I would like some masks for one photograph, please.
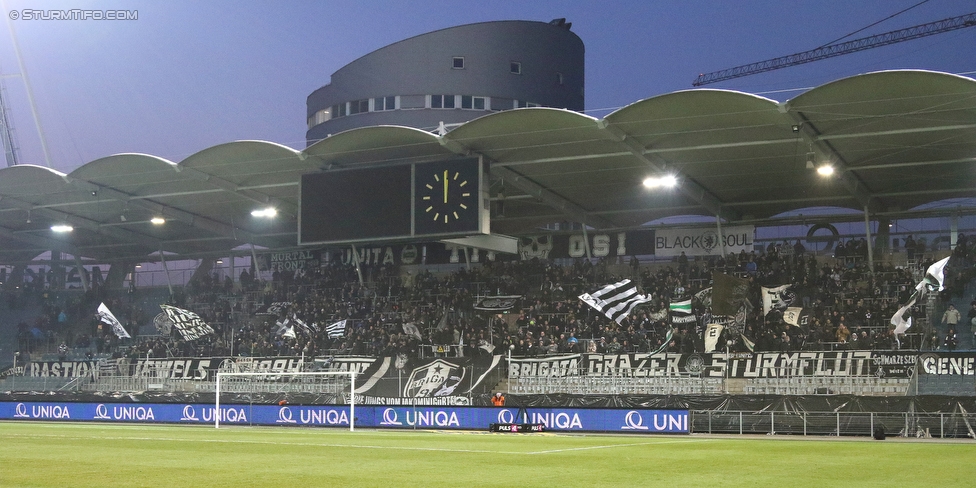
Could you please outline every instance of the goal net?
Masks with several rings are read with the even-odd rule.
[[[216,378],[214,426],[219,429],[221,417],[221,404],[259,404],[280,406],[297,405],[327,401],[331,404],[348,405],[349,409],[348,419],[350,431],[354,431],[355,417],[355,371],[332,371],[328,372],[218,372]]]

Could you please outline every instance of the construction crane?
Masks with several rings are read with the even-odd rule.
[[[872,36],[824,46],[811,50],[709,73],[700,74],[692,85],[699,86],[784,68],[874,48],[970,27],[976,26],[976,12],[945,19]]]
[[[7,167],[18,165],[17,152],[14,143],[13,131],[10,120],[8,116],[8,109],[6,105],[6,91],[3,83],[2,76],[0,76],[0,144],[2,144],[4,151],[4,158]]]

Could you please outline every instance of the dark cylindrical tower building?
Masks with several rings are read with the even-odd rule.
[[[570,31],[570,23],[558,19],[548,23],[528,21],[500,21],[471,24],[439,30],[410,38],[379,49],[356,60],[332,74],[331,83],[312,92],[307,99],[307,145],[333,134],[358,127],[381,125],[400,125],[436,131],[443,123],[447,128],[495,111],[538,106],[584,111],[584,46],[580,38]]]

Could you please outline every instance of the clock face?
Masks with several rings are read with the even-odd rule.
[[[421,164],[416,165],[415,184],[414,224],[417,235],[465,232],[477,232],[479,228],[480,164],[476,159],[458,161]]]
[[[449,224],[453,221],[457,221],[473,207],[475,199],[474,194],[475,184],[464,177],[456,170],[445,169],[435,173],[420,189],[420,206],[425,218],[437,223]]]

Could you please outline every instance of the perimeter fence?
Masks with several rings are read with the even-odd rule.
[[[976,438],[973,428],[976,423],[976,414],[958,409],[950,413],[880,412],[765,412],[690,410],[690,428],[692,433],[734,434],[799,435],[832,436],[871,436],[881,432],[888,436],[931,438]]]

